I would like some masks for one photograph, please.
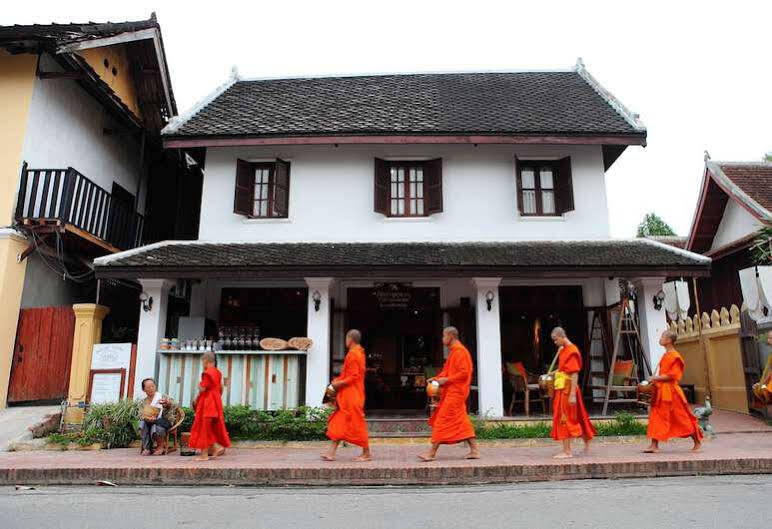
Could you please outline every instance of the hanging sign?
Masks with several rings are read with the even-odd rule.
[[[413,297],[411,285],[403,283],[380,283],[375,285],[373,293],[377,300],[380,309],[407,309],[411,304]]]

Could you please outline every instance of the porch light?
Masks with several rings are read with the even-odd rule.
[[[663,290],[659,290],[655,296],[654,295],[653,300],[654,308],[657,310],[661,310],[666,296]]]
[[[148,312],[152,310],[153,300],[152,296],[150,296],[144,291],[139,294],[139,299],[142,304],[143,311]]]
[[[485,295],[485,299],[487,304],[487,311],[491,311],[492,307],[492,303],[494,299],[494,293],[490,290],[488,291],[487,291]]]
[[[319,291],[315,290],[312,295],[312,299],[314,303],[314,308],[317,313],[320,309],[321,299],[321,295]]]

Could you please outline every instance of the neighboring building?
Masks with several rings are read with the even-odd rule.
[[[704,311],[734,304],[741,308],[743,301],[738,271],[753,265],[750,249],[762,228],[772,226],[772,162],[729,162],[713,161],[706,157],[703,179],[697,206],[686,246],[687,250],[711,257],[713,262],[710,278],[700,279],[698,283],[699,302]]]
[[[136,334],[138,289],[129,282],[96,282],[92,259],[166,238],[197,238],[197,214],[202,176],[176,151],[163,151],[159,132],[177,112],[158,22],[154,15],[148,20],[133,22],[2,26],[0,30],[0,140],[0,232],[0,295],[4,301],[0,326],[0,408],[8,401],[61,400],[66,397],[73,323],[71,304],[98,301],[113,308],[104,332],[114,338],[131,339],[132,326]],[[63,319],[37,321],[43,307],[70,307],[57,312]],[[15,340],[20,309],[19,340]]]
[[[168,288],[183,281],[191,286],[190,317],[203,317],[218,325],[227,345],[236,336],[236,349],[254,349],[253,335],[277,337],[308,336],[315,342],[307,354],[273,355],[250,351],[222,355],[226,403],[270,407],[300,403],[318,405],[329,379],[341,366],[345,328],[360,328],[368,355],[368,409],[423,410],[422,377],[444,362],[440,336],[443,325],[455,324],[476,358],[474,407],[492,416],[504,415],[503,365],[518,361],[538,375],[555,354],[548,335],[553,325],[563,325],[580,344],[586,343],[591,314],[619,303],[619,277],[639,285],[638,311],[645,348],[654,363],[661,352],[656,340],[666,327],[664,311],[655,310],[651,301],[667,276],[706,276],[711,260],[649,239],[611,239],[604,173],[629,145],[645,146],[647,130],[579,62],[574,70],[542,72],[425,74],[258,80],[232,79],[164,130],[164,145],[171,149],[206,151],[199,240],[165,241],[95,260],[97,277],[138,280],[154,303],[140,313],[137,378],[159,375],[161,388],[187,400],[195,388],[197,356],[158,350],[160,340],[176,331],[166,326]]]

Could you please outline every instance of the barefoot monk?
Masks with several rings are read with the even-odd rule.
[[[353,328],[346,335],[346,346],[348,350],[341,375],[333,380],[331,384],[335,391],[337,410],[330,416],[328,424],[327,435],[331,442],[330,450],[321,457],[328,461],[333,461],[338,447],[341,441],[362,447],[362,454],[353,460],[359,462],[371,461],[367,425],[364,412],[365,396],[365,352],[361,344],[361,332]]]
[[[583,437],[585,445],[585,454],[589,451],[590,442],[597,432],[591,423],[583,402],[578,382],[578,375],[582,367],[582,361],[579,349],[569,340],[564,329],[560,327],[555,327],[550,334],[555,345],[559,348],[558,367],[555,377],[552,438],[562,442],[563,450],[554,458],[572,458],[571,442],[573,438]]]
[[[454,327],[446,327],[443,332],[443,344],[449,347],[449,355],[441,372],[429,381],[435,380],[440,386],[440,400],[428,423],[432,426],[431,447],[428,453],[418,456],[425,461],[433,461],[435,457],[440,444],[452,444],[460,442],[467,442],[469,449],[466,459],[479,459],[479,450],[475,441],[475,432],[467,412],[466,403],[469,394],[473,370],[472,358],[468,350],[458,339],[458,330]]]
[[[678,383],[683,375],[685,364],[683,358],[675,348],[677,337],[675,332],[668,330],[661,335],[659,342],[666,350],[659,363],[658,375],[652,377],[648,380],[656,385],[656,391],[651,405],[647,435],[651,440],[651,445],[643,452],[654,453],[659,450],[659,443],[672,438],[692,438],[694,444],[692,450],[697,451],[701,446],[702,432],[683,392]]]
[[[222,374],[216,367],[216,360],[214,352],[204,352],[201,359],[203,370],[199,387],[200,391],[193,405],[195,414],[188,445],[192,448],[200,449],[200,454],[194,459],[205,461],[211,456],[218,457],[225,453],[225,448],[230,447],[230,438],[225,426],[222,399]]]

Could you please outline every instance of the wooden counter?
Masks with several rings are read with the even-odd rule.
[[[223,405],[245,404],[254,409],[271,410],[294,408],[302,404],[304,400],[305,370],[306,351],[290,350],[273,351],[261,350],[229,350],[215,352],[218,368],[224,375]],[[198,391],[198,386],[202,370],[200,358],[204,351],[159,350],[158,389],[185,406],[190,406]]]

